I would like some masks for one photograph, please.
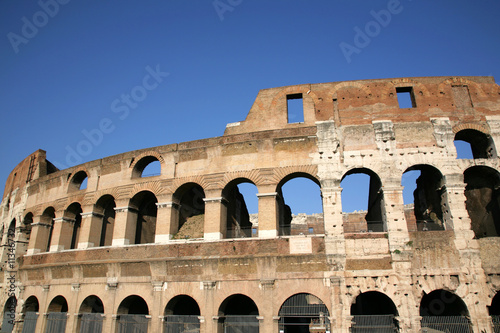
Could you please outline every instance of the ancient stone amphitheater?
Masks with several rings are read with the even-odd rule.
[[[491,77],[425,77],[308,84],[260,90],[246,120],[226,125],[224,136],[132,151],[58,171],[47,159],[44,151],[38,150],[19,163],[9,175],[0,209],[2,228],[1,299],[3,310],[2,332],[252,332],[500,332],[500,169],[496,146],[500,146],[500,88]],[[322,215],[293,217],[283,195],[282,185],[298,177],[307,179],[321,190]],[[370,177],[366,212],[344,213],[341,200],[344,180],[360,173]],[[255,185],[258,199],[258,214],[250,216],[243,195],[238,189],[243,182]],[[410,171],[419,174],[413,194],[413,204],[404,205],[402,181]],[[288,105],[298,101],[303,107],[303,119],[294,123]],[[456,156],[459,142],[471,151],[471,158]],[[147,176],[144,171],[152,164],[161,164],[160,174]]]

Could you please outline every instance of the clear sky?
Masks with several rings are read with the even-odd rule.
[[[316,1],[294,0],[159,0],[81,1],[75,0],[7,1],[0,1],[0,107],[2,118],[0,125],[0,185],[2,189],[11,170],[28,155],[38,149],[46,150],[48,159],[61,168],[132,150],[223,135],[226,124],[244,119],[260,89],[297,84],[398,77],[430,76],[489,75],[499,78],[500,42],[500,2],[496,0],[467,1],[383,0],[320,0]],[[123,97],[133,95],[135,99]]]

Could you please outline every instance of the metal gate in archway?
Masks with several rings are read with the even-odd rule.
[[[255,315],[227,315],[219,319],[222,321],[223,333],[259,333],[259,321]]]
[[[84,314],[80,314],[81,318],[80,329],[79,333],[100,333],[102,332],[103,322],[103,314],[99,313],[82,313]]]
[[[130,314],[123,314],[119,316],[117,324],[119,333],[147,333],[149,320],[146,315]]]
[[[22,333],[35,333],[36,326],[38,317],[38,313],[30,311],[25,313],[23,323],[23,328]]]
[[[350,331],[353,333],[394,333],[398,332],[398,327],[397,322],[394,315],[354,315],[352,318],[352,322]]]
[[[329,316],[329,312],[325,304],[317,297],[311,294],[302,293],[292,296],[284,302],[279,312],[279,331],[283,333],[318,333],[331,331]]]
[[[195,315],[166,315],[164,318],[164,333],[199,333],[200,329],[200,321],[199,316]]]
[[[464,316],[422,316],[421,322],[422,332],[427,328],[431,329],[445,332],[458,333],[473,333],[472,325],[468,317]]]

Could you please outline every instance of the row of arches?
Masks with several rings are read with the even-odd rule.
[[[54,207],[47,207],[35,221],[47,228],[46,232],[37,233],[37,247],[42,251],[51,251],[113,245],[113,236],[118,208],[115,197],[107,193],[98,199],[89,212],[84,212],[80,202],[73,202],[64,211],[57,213]],[[412,200],[405,212],[409,231],[442,230],[453,229],[445,178],[438,169],[430,165],[414,165],[406,170],[402,178],[404,201],[409,196]],[[386,232],[386,212],[383,183],[376,173],[366,168],[357,168],[346,173],[340,183],[342,191],[342,206],[354,203],[365,205],[357,209],[348,208],[344,213],[344,232]],[[476,238],[500,236],[500,173],[495,169],[485,166],[473,166],[464,171],[466,206]],[[305,173],[295,173],[287,176],[278,185],[274,198],[277,209],[278,236],[306,233],[321,234],[325,232],[322,218],[301,225],[292,223],[292,208],[287,204],[295,198],[282,193],[287,184],[297,180],[302,181],[296,189],[295,200],[313,202],[319,207],[318,213],[323,213],[320,182],[314,177]],[[204,188],[196,183],[187,183],[180,186],[172,195],[170,223],[169,237],[174,239],[193,238],[203,238],[205,208],[207,201]],[[256,237],[259,231],[257,213],[251,218],[251,212],[247,204],[248,194],[241,190],[243,184],[253,189],[253,194],[258,198],[257,187],[250,179],[238,178],[228,183],[222,191],[218,202],[224,207],[222,233],[224,238]],[[129,244],[156,243],[158,211],[162,205],[153,191],[145,190],[136,194],[130,199],[126,208],[129,214],[127,218],[135,221],[129,229]],[[30,241],[30,235],[35,216],[29,211],[18,229],[14,218],[8,228],[20,233],[18,241],[26,243]],[[91,227],[85,230],[85,239],[82,239],[82,217],[93,221]],[[348,182],[359,176],[365,177],[365,184]],[[57,221],[60,229],[54,238]],[[413,185],[406,181],[408,177],[413,181]]]
[[[298,293],[287,298],[281,305],[277,314],[280,331],[290,333],[331,331],[331,313],[325,303],[315,295],[308,293]],[[418,313],[422,318],[421,327],[445,331],[452,327],[462,327],[463,331],[471,331],[470,315],[466,305],[460,297],[449,291],[440,288],[422,296]],[[398,309],[389,296],[377,291],[369,291],[360,294],[355,298],[350,308],[353,331],[388,328],[395,331],[399,328],[398,317]],[[248,296],[241,294],[233,294],[222,301],[218,308],[216,320],[219,332],[259,332],[259,317],[264,315],[254,301]],[[199,332],[201,315],[206,316],[195,299],[189,295],[181,294],[170,299],[163,310],[163,332],[170,333]],[[116,324],[119,332],[147,331],[151,312],[147,303],[140,295],[129,295],[121,301],[116,311]],[[85,298],[79,307],[76,331],[83,333],[89,332],[96,333],[103,331],[103,323],[106,312],[102,301],[97,295],[90,295]],[[65,297],[60,295],[53,298],[47,307],[45,328],[47,332],[63,332],[66,327],[68,303]],[[22,313],[23,333],[35,332],[37,326],[38,314],[41,310],[36,296],[29,296],[23,304]],[[9,323],[11,310],[17,299],[11,297],[5,304],[2,332],[12,332],[12,327]],[[494,322],[500,317],[500,293],[497,293],[488,307],[488,311]]]
[[[459,131],[455,134],[454,141],[458,159],[479,159],[496,158],[497,156],[495,145],[491,136],[476,129],[471,129],[467,128]],[[162,162],[165,162],[159,153],[152,153],[152,155],[139,156],[138,162],[132,161],[132,167],[131,178],[143,178],[161,175]],[[88,176],[87,172],[83,170],[79,170],[73,175],[69,175],[70,179],[68,191],[73,192],[79,190],[87,189]]]

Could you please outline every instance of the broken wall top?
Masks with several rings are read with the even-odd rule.
[[[260,90],[255,101],[244,121],[228,124],[224,135],[229,135],[306,126],[314,126],[316,121],[335,120],[336,126],[369,124],[378,120],[391,120],[395,122],[405,122],[428,121],[430,117],[446,116],[452,120],[482,121],[486,115],[494,115],[500,108],[500,88],[491,76],[475,77],[429,77],[365,80],[314,84],[305,84]],[[293,123],[288,122],[287,105],[287,96],[296,96],[302,94],[304,117],[303,122]],[[410,91],[414,100],[414,108],[399,108],[397,91]]]

